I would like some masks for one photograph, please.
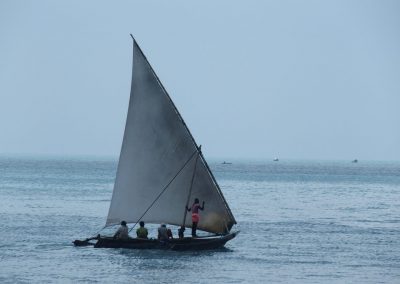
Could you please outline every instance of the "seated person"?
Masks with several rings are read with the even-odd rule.
[[[140,221],[140,227],[136,230],[137,238],[141,238],[146,239],[148,238],[148,232],[147,228],[144,227],[144,222],[142,221]]]
[[[158,229],[158,240],[163,241],[167,241],[169,238],[168,233],[168,229],[167,229],[165,224],[161,224],[161,225]]]
[[[124,220],[123,222],[122,220],[121,225],[116,232],[113,237],[115,238],[113,239],[127,239],[129,238],[128,231],[127,223]]]
[[[178,237],[180,238],[184,238],[184,234],[185,228],[186,227],[182,226],[178,229]]]
[[[167,235],[169,239],[173,239],[173,237],[172,230],[169,228],[167,228]]]

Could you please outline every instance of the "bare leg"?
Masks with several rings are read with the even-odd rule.
[[[192,237],[196,237],[197,223],[198,222],[193,222],[192,225]]]

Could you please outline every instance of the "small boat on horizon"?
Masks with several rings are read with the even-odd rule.
[[[358,163],[358,161],[359,160],[355,159],[351,162],[354,163]]]
[[[227,162],[225,161],[221,164],[233,164],[231,162]]]
[[[276,162],[280,160],[278,158],[274,158],[274,159],[272,160]]]

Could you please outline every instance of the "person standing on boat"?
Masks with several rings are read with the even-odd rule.
[[[148,232],[147,228],[144,227],[144,222],[142,221],[140,221],[140,227],[136,230],[137,238],[142,238],[147,239],[148,237]]]
[[[197,237],[196,232],[198,223],[200,219],[199,210],[202,210],[203,212],[205,203],[203,200],[202,205],[203,206],[200,206],[198,198],[195,198],[194,202],[191,208],[186,207],[187,211],[192,212],[192,237]]]
[[[122,221],[120,226],[114,235],[114,239],[128,239],[129,237],[128,233],[128,229],[126,221]]]

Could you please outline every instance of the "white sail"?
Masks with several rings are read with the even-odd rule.
[[[198,147],[169,96],[135,41],[133,47],[133,58],[132,81],[128,114],[113,194],[109,210],[106,226],[112,225],[124,220],[130,223],[135,223],[141,220],[151,223],[166,223],[176,225],[182,225],[185,212],[185,208],[190,191],[192,178],[194,173],[193,185],[190,196],[189,207],[193,202],[194,198],[199,198],[200,202],[205,201],[205,210],[200,212],[201,218],[197,228],[205,231],[217,233],[227,233],[236,222],[219,188],[202,155],[198,153]],[[185,224],[186,228],[191,226],[191,213],[186,215]]]

